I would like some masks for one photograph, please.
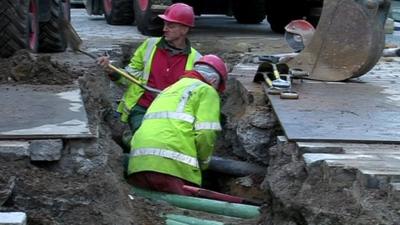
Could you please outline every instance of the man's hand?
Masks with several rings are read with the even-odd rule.
[[[97,64],[101,66],[106,72],[110,74],[113,73],[113,70],[108,66],[110,63],[109,57],[107,56],[100,56],[102,57],[98,57],[96,61],[97,61]]]

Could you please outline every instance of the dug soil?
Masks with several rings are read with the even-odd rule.
[[[124,179],[123,162],[123,151],[118,143],[121,132],[125,127],[113,114],[119,93],[113,91],[115,88],[106,77],[101,69],[91,60],[70,52],[55,54],[33,54],[26,51],[19,51],[12,57],[0,60],[0,83],[4,84],[63,85],[78,83],[81,88],[83,99],[92,132],[99,136],[92,140],[64,140],[64,148],[61,160],[53,162],[32,162],[29,158],[0,156],[0,204],[0,211],[22,211],[28,213],[28,225],[89,224],[118,224],[122,225],[133,224],[144,225],[163,224],[164,220],[159,212],[176,212],[177,209],[160,202],[150,201],[131,194],[130,187]],[[273,50],[284,44],[280,41],[274,46],[263,44],[256,41],[247,43],[232,43],[228,41],[224,43],[212,41],[193,41],[196,48],[205,53],[217,53],[225,59],[230,67],[239,62],[242,56],[252,50]],[[114,56],[119,61],[115,64],[122,66],[130,53]],[[230,149],[222,148],[217,150],[216,154],[229,155]],[[121,51],[126,52],[132,51],[137,44],[135,43]],[[220,143],[229,141],[221,138]]]

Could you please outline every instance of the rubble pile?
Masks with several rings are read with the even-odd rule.
[[[10,58],[0,59],[0,83],[24,83],[28,84],[57,85],[70,84],[78,78],[79,74],[73,71],[69,70],[67,65],[58,62],[52,61],[50,55],[40,55],[31,53],[26,50],[20,50]]]

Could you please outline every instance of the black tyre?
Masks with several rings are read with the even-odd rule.
[[[147,35],[154,36],[158,36],[162,35],[163,23],[162,19],[157,16],[157,14],[156,14],[151,11],[151,7],[152,3],[151,0],[134,0],[134,5],[135,17],[137,28],[142,34]]]
[[[68,20],[66,21],[71,21],[71,4],[70,0],[63,0],[63,8],[64,18]]]
[[[275,14],[270,14],[267,16],[267,20],[270,25],[272,31],[273,31],[277,33],[284,33],[285,31],[284,27],[292,20],[290,17],[290,16]]]
[[[284,1],[269,1],[269,4],[267,6],[267,20],[269,23],[272,31],[279,33],[284,33],[285,31],[284,27],[291,21],[297,19],[301,19],[307,15],[307,7],[304,2],[298,1],[300,2]]]
[[[265,7],[265,0],[235,0],[233,3],[233,14],[238,23],[249,24],[256,24],[262,22],[265,18],[266,14]]]
[[[103,15],[104,13],[103,6],[103,2],[101,2],[97,0],[86,0],[84,1],[86,12],[87,10],[88,15]]]
[[[39,52],[60,52],[64,51],[67,47],[67,41],[64,34],[63,29],[63,20],[67,18],[64,17],[64,8],[63,3],[59,0],[51,0],[50,9],[50,18],[48,21],[39,23],[40,30],[39,39]]]
[[[133,0],[103,0],[103,4],[104,14],[106,20],[108,24],[113,25],[128,25],[133,23],[134,21]]]
[[[36,0],[25,0],[21,1],[9,0],[3,0],[0,12],[0,25],[1,29],[0,36],[0,57],[8,57],[14,54],[17,50],[29,48],[36,53],[38,46],[38,8]]]

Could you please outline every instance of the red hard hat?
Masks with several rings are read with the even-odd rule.
[[[186,4],[182,3],[176,3],[174,4],[173,4],[167,8],[163,15],[159,15],[159,17],[166,21],[176,23],[182,24],[190,27],[194,27],[194,22],[195,18],[193,8],[190,6]]]
[[[228,77],[228,73],[226,65],[222,59],[215,55],[209,54],[210,55],[205,55],[201,57],[198,61],[195,62],[195,66],[197,64],[205,64],[210,66],[216,70],[220,76],[221,77],[221,81],[219,85],[218,90],[219,92],[223,92],[225,90],[227,77]]]

